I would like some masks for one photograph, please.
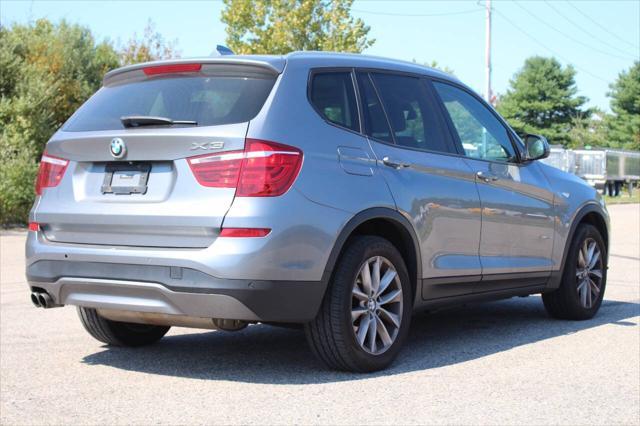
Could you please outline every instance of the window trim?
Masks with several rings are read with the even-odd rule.
[[[426,79],[429,83],[434,94],[437,98],[441,113],[447,124],[448,129],[454,142],[458,155],[472,160],[503,164],[511,164],[518,165],[527,164],[523,160],[523,154],[522,149],[519,144],[515,143],[514,138],[515,134],[513,130],[495,110],[494,108],[487,104],[487,102],[478,95],[463,85],[441,78],[428,76]],[[466,155],[461,140],[441,97],[432,82],[436,82],[449,85],[462,91],[470,95],[482,104],[498,121],[505,129],[510,142],[515,154],[515,161],[502,161],[495,159],[477,158]]]
[[[308,103],[320,118],[326,123],[339,129],[347,131],[362,136],[364,135],[363,128],[362,115],[359,103],[359,97],[355,80],[354,67],[317,67],[310,69],[308,77],[306,94]],[[352,88],[354,92],[358,122],[357,130],[339,124],[328,119],[316,106],[313,102],[311,97],[313,78],[318,74],[329,74],[332,73],[350,73]]]
[[[395,76],[415,78],[422,84],[426,84],[424,75],[412,73],[381,69],[367,68],[355,68],[355,74],[361,74],[371,82],[373,88],[386,120],[393,143],[368,135],[364,122],[364,111],[361,123],[363,129],[362,135],[372,141],[397,148],[415,152],[443,155],[458,156],[457,147],[449,131],[448,124],[441,115],[440,106],[440,99],[434,97],[433,89],[429,86],[425,87],[426,96],[430,102],[435,104],[436,110],[432,112],[444,122],[434,124],[441,129],[441,130],[446,139],[445,144],[448,151],[443,151],[410,147],[398,144],[385,107],[382,101],[379,90],[372,76],[373,73],[393,75]],[[362,103],[362,98],[359,93],[358,103]],[[356,77],[356,88],[358,86]]]
[[[387,112],[379,91],[370,72],[366,72],[365,74],[371,85],[374,91],[374,93],[379,104],[386,121],[392,141],[391,143],[368,135],[368,129],[365,129],[364,135],[382,143],[395,146],[400,147],[397,142],[396,137]]]
[[[523,158],[524,147],[518,136],[503,118],[477,94],[462,84],[453,80],[427,74],[373,67],[328,66],[330,67],[310,67],[307,82],[307,100],[309,104],[321,120],[334,127],[366,138],[371,141],[400,149],[416,152],[452,156],[492,163],[523,165],[529,164]],[[448,136],[447,144],[449,148],[447,152],[408,147],[396,144],[394,134],[384,107],[382,103],[376,86],[370,75],[372,73],[387,74],[417,78],[423,81],[427,88],[427,93],[438,107],[438,112],[443,123],[442,131]],[[465,154],[458,135],[443,102],[432,83],[439,82],[453,86],[469,94],[480,102],[505,127],[516,156],[516,162],[508,162],[470,157]],[[330,73],[333,72],[350,72],[355,95],[359,122],[359,132],[328,120],[315,106],[311,100],[311,84],[314,75],[318,73]],[[389,142],[367,135],[364,122],[364,114],[361,94],[358,86],[357,77],[358,73],[366,74],[373,86],[388,124],[394,143]]]

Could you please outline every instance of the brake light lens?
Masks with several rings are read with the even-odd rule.
[[[41,159],[35,185],[35,190],[37,195],[42,195],[43,188],[54,187],[59,184],[63,177],[69,162],[68,160],[52,156],[45,152]]]
[[[273,142],[247,138],[244,151],[232,151],[219,154],[207,154],[186,159],[197,181],[203,186],[225,188],[236,188],[236,197],[268,197],[282,195],[289,189],[295,180],[302,165],[303,153],[297,148]]]
[[[240,197],[265,197],[282,195],[291,187],[299,172],[302,162],[302,151],[296,148],[272,142],[252,139],[246,139],[245,155],[238,184],[236,195]]]
[[[189,165],[197,181],[202,185],[206,187],[229,188],[236,188],[244,155],[244,151],[230,151],[220,154],[209,154],[193,157],[187,159]]]
[[[36,222],[29,222],[28,227],[29,231],[31,231],[36,232],[40,230],[40,224]]]
[[[143,68],[143,71],[147,76],[163,74],[179,73],[188,72],[198,72],[202,69],[202,64],[196,63],[188,63],[186,64],[175,64],[152,66]]]
[[[223,228],[218,236],[223,237],[264,237],[268,235],[272,230],[268,228]]]

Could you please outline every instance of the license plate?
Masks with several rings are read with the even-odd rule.
[[[144,163],[131,163],[127,164],[117,163],[110,163],[106,165],[104,178],[102,188],[102,193],[125,194],[144,194],[147,190],[147,184],[149,173],[151,168],[150,164]]]

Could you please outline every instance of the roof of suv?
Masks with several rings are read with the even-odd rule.
[[[375,56],[352,53],[318,52],[317,51],[299,51],[290,53],[283,58],[290,62],[303,62],[311,67],[328,66],[326,67],[334,66],[359,67],[363,68],[382,69],[428,75],[445,79],[458,81],[456,77],[452,75],[439,70],[412,62]]]
[[[356,67],[389,70],[427,75],[453,81],[459,81],[456,77],[444,72],[425,66],[410,62],[360,54],[311,51],[298,51],[283,55],[230,55],[162,60],[131,65],[112,70],[105,75],[103,83],[105,84],[117,75],[151,66],[198,62],[202,63],[221,64],[227,63],[262,67],[275,73],[281,73],[287,63],[307,66],[311,68],[320,67]]]

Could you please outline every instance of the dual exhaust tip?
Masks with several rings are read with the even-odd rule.
[[[47,309],[57,307],[62,305],[56,304],[52,298],[48,293],[44,292],[32,292],[30,297],[32,302],[35,307],[39,307]]]

